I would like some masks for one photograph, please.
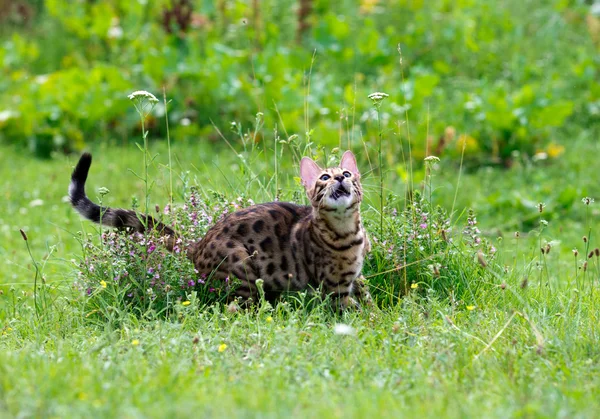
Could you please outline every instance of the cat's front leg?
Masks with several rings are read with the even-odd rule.
[[[369,291],[369,288],[363,275],[361,275],[353,282],[353,293],[359,303],[366,306],[371,306],[373,303],[372,298]]]

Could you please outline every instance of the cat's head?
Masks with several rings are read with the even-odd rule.
[[[319,208],[346,208],[357,202],[362,201],[362,189],[360,183],[360,173],[357,167],[356,159],[354,155],[351,151],[346,151],[343,155],[339,166],[325,169],[320,168],[312,159],[305,157],[300,161],[300,172],[302,181],[312,205]]]

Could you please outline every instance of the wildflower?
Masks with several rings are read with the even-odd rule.
[[[548,221],[543,219],[541,221],[540,219],[540,224],[543,226],[548,226]]]
[[[426,223],[422,223],[418,226],[422,229],[426,229],[427,228],[427,224]]]
[[[100,187],[99,189],[98,187],[98,194],[102,197],[106,195],[110,192],[108,188],[104,187]]]
[[[465,308],[467,308],[467,310],[471,311],[475,309],[477,307],[473,305],[469,305]]]
[[[268,323],[271,323],[273,320],[274,319],[270,316],[269,315],[266,319],[267,324]]]
[[[107,285],[106,281],[102,280],[101,282],[100,280],[100,284],[102,288],[106,288],[107,286]]]
[[[334,333],[338,335],[354,335],[355,333],[355,329],[348,325],[339,323],[334,325]]]
[[[134,346],[138,346],[140,343],[141,342],[137,339],[133,339],[135,340],[132,340],[131,344]]]
[[[379,109],[380,106],[382,101],[389,96],[388,94],[381,92],[375,92],[368,95],[368,98],[371,99],[375,108]]]
[[[156,248],[156,247],[153,243],[148,249],[147,251],[149,254],[153,252]]]
[[[222,343],[218,348],[218,352],[220,353],[224,352],[227,348],[227,345],[224,343]]]
[[[127,97],[131,100],[135,100],[137,99],[141,100],[146,99],[150,102],[153,103],[157,103],[159,100],[152,94],[146,91],[142,90],[138,91],[135,91]]]
[[[574,256],[577,257],[578,255],[578,251],[575,247],[572,251]]]
[[[418,288],[418,284],[416,283],[412,283],[411,285],[411,289],[416,289]]]
[[[436,156],[431,155],[426,157],[425,157],[424,161],[426,162],[435,163],[440,162],[440,158]]]
[[[370,94],[369,93],[368,98],[375,102],[380,101],[390,96],[388,94],[381,92],[374,92]]]
[[[187,306],[191,304],[191,302],[189,301],[186,301],[182,302],[183,307],[184,306]]]
[[[594,199],[589,197],[585,197],[582,199],[582,203],[584,203],[584,204],[589,206],[590,204],[594,203]]]

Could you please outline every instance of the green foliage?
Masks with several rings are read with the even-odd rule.
[[[376,89],[391,94],[381,117],[385,130],[395,132],[402,139],[432,137],[412,145],[418,161],[428,150],[459,157],[467,137],[466,158],[475,162],[512,164],[514,150],[530,156],[557,142],[566,124],[588,124],[597,114],[600,91],[597,87],[593,26],[584,25],[588,8],[561,2],[530,1],[526,7],[534,13],[522,13],[523,1],[511,0],[502,4],[472,1],[448,2],[443,0],[382,3],[377,1],[347,2],[314,1],[304,33],[292,0],[255,2],[157,2],[66,2],[48,0],[38,10],[34,26],[13,26],[0,37],[0,58],[4,64],[0,89],[1,141],[27,144],[39,155],[48,155],[52,149],[78,150],[90,141],[127,138],[140,129],[136,117],[127,107],[126,95],[138,87],[159,94],[164,86],[171,101],[169,115],[174,140],[212,136],[214,123],[223,132],[230,122],[251,123],[249,116],[263,111],[267,123],[301,135],[312,128],[321,146],[357,145],[361,138],[369,142],[376,137],[366,96]],[[449,126],[457,133],[436,146],[437,138],[443,138]],[[396,131],[407,111],[413,123]],[[189,3],[192,12],[188,14],[179,6]],[[164,108],[155,108],[155,117],[163,116]],[[155,135],[162,137],[164,132],[156,129]]]
[[[462,301],[471,301],[474,295],[480,292],[480,288],[485,288],[484,284],[493,282],[492,268],[486,269],[489,264],[494,264],[496,250],[486,239],[482,239],[474,213],[470,210],[465,227],[451,226],[449,217],[441,207],[435,207],[417,191],[409,204],[404,210],[393,209],[387,213],[385,233],[383,237],[372,235],[373,249],[367,261],[365,270],[375,272],[368,278],[375,300],[383,306],[396,303],[399,298],[411,292],[424,293],[435,298],[452,298]],[[368,220],[369,231],[376,231],[376,226]]]

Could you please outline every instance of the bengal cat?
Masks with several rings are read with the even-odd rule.
[[[322,169],[311,159],[305,156],[300,163],[300,175],[311,205],[305,206],[282,202],[274,202],[254,205],[228,215],[211,227],[205,237],[187,247],[187,254],[200,275],[218,281],[234,275],[241,283],[234,293],[244,299],[256,297],[258,293],[256,281],[262,279],[266,298],[273,299],[286,291],[300,291],[308,288],[319,289],[325,295],[329,295],[342,307],[358,304],[354,297],[364,303],[370,303],[371,299],[361,271],[366,253],[370,251],[370,243],[361,221],[360,206],[363,195],[359,172],[354,154],[347,150],[343,155],[339,167]],[[85,184],[92,161],[92,155],[84,152],[72,174],[69,193],[72,205],[83,217],[106,226],[131,229],[138,232],[152,228],[158,230],[165,238],[166,246],[172,251],[178,232],[148,215],[141,215],[132,210],[101,207],[87,198],[85,191]]]

